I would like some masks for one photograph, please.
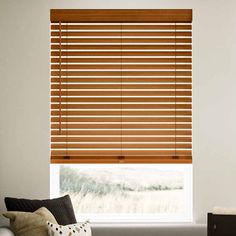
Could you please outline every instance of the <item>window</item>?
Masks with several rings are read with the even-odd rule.
[[[51,165],[51,197],[58,197],[66,194],[70,194],[77,219],[83,221],[88,219],[92,222],[191,222],[192,218],[192,183],[191,178],[192,174],[191,165],[187,164],[141,164],[91,164],[55,165]]]
[[[162,167],[164,172],[169,168],[175,167],[176,173],[191,173],[184,166],[189,166],[192,161],[192,16],[192,10],[51,10],[51,163],[55,164],[54,168],[59,168],[57,178],[51,179],[60,179],[61,193],[65,193],[65,182],[62,178],[65,172],[71,171],[76,178],[81,178],[85,181],[83,190],[87,188],[86,181],[91,178],[100,186],[97,182],[107,168],[107,179],[113,180],[112,175],[116,176],[120,170],[124,175],[124,182],[117,183],[109,182],[106,187],[118,189],[118,185],[125,186],[121,189],[127,196],[134,192],[138,195],[144,190],[149,193],[150,197],[163,191],[164,187],[158,181],[153,187],[144,176],[144,184],[136,187],[129,182],[131,173],[140,173],[135,177],[137,183],[139,175],[149,170],[158,176]],[[188,201],[184,201],[183,211],[186,220]],[[75,185],[71,178],[68,184]],[[137,216],[139,210],[131,212]],[[80,188],[77,194],[84,194]],[[186,185],[182,189],[192,189]],[[94,213],[98,214],[98,209],[94,209]],[[111,214],[109,210],[103,214]],[[151,163],[156,165],[147,166]]]

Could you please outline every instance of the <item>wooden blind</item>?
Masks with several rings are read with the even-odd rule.
[[[51,163],[58,163],[191,163],[192,155],[192,10],[55,10],[51,10]]]

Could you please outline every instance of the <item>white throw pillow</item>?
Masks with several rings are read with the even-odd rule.
[[[50,222],[47,222],[48,231],[50,236],[91,236],[91,230],[90,223],[87,221],[83,223],[79,223],[68,225],[64,225],[66,226],[54,224]]]

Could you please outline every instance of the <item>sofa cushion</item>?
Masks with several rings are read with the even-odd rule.
[[[19,236],[30,236],[28,235],[35,236],[48,236],[47,224],[46,224],[49,220],[55,223],[57,223],[54,217],[50,211],[47,208],[43,207],[32,213],[31,212],[27,212],[9,211],[3,214],[3,215],[9,219],[10,219],[10,223],[11,227],[16,235]]]
[[[51,222],[47,222],[48,224],[48,231],[50,236],[91,236],[91,230],[90,223],[87,221],[83,223],[72,224],[64,226],[58,225]]]
[[[16,198],[6,197],[5,200],[6,207],[8,211],[18,211],[29,212],[33,212],[42,207],[46,207],[54,216],[55,217],[58,224],[63,225],[72,224],[76,223],[76,220],[71,200],[69,195],[60,198],[52,199],[40,200],[20,199]]]

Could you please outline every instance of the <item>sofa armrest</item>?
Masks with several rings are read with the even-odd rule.
[[[14,234],[9,227],[0,227],[0,236],[14,236]]]

